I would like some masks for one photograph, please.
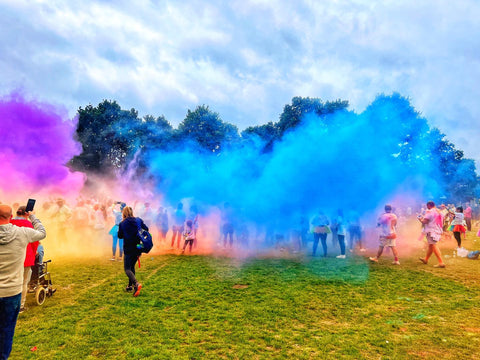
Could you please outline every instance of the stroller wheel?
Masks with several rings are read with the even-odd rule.
[[[46,296],[46,291],[44,287],[40,286],[39,286],[36,291],[35,297],[38,305],[42,305],[44,303]]]

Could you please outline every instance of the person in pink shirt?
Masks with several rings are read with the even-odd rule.
[[[432,200],[427,203],[427,210],[423,216],[419,215],[418,219],[424,226],[424,231],[423,231],[426,235],[428,246],[427,252],[425,258],[421,258],[419,259],[422,263],[427,264],[429,259],[432,254],[435,254],[438,260],[438,264],[433,267],[440,268],[445,268],[445,264],[443,262],[440,250],[437,244],[441,238],[443,231],[443,220],[442,215],[439,210],[435,206],[435,204]]]
[[[472,219],[472,209],[468,203],[467,205],[463,212],[465,221],[467,226],[467,231],[471,231]]]
[[[374,262],[378,262],[378,258],[382,255],[383,251],[386,246],[390,247],[394,256],[394,261],[391,263],[394,265],[400,265],[398,257],[398,252],[396,248],[396,232],[397,216],[392,213],[392,205],[385,205],[385,213],[380,216],[377,221],[377,226],[380,230],[379,239],[379,246],[376,257],[369,257],[370,261]]]

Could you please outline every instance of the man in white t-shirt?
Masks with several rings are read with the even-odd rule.
[[[396,232],[397,216],[392,213],[392,205],[385,205],[385,213],[380,216],[377,221],[377,227],[380,231],[379,238],[379,246],[376,257],[370,257],[369,259],[373,262],[378,262],[378,258],[382,255],[383,251],[386,246],[390,247],[394,256],[394,261],[391,263],[394,265],[400,265],[398,258],[398,252],[396,248]]]
[[[425,258],[421,258],[419,259],[422,263],[427,264],[430,257],[432,253],[436,256],[438,260],[438,264],[433,267],[440,268],[445,268],[445,264],[444,264],[442,259],[440,250],[437,244],[441,238],[443,231],[443,219],[442,215],[439,210],[435,207],[435,203],[432,201],[427,202],[427,210],[423,216],[419,216],[418,219],[424,226],[424,230],[423,231],[426,235],[428,246],[427,252]]]

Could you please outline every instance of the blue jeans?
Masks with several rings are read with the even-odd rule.
[[[313,234],[314,238],[313,248],[312,255],[314,256],[317,254],[316,253],[319,241],[320,240],[322,245],[323,251],[323,256],[326,257],[327,255],[327,242],[326,244],[327,234],[325,233],[315,233]]]
[[[21,292],[18,295],[7,297],[0,298],[0,360],[8,359],[11,351],[12,347],[14,332],[20,308],[21,298]]]
[[[339,246],[340,244],[341,255],[345,255],[345,235],[336,235],[338,236]]]
[[[112,249],[113,257],[115,257],[116,253],[117,243],[118,241],[119,249],[119,257],[122,257],[123,255],[123,239],[119,239],[117,234],[112,235],[112,237],[113,242],[112,243]]]

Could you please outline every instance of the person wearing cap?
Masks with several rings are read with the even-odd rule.
[[[27,213],[29,219],[33,225],[33,229],[28,227],[19,227],[10,223],[12,216],[12,208],[8,205],[0,205],[0,359],[8,359],[12,347],[14,332],[21,304],[21,298],[24,268],[24,262],[27,244],[41,240],[46,237],[46,232],[44,227],[40,221],[31,213]]]
[[[40,241],[35,241],[27,244],[26,253],[24,264],[23,283],[23,287],[22,291],[20,312],[26,311],[25,304],[28,287],[30,280],[32,272],[32,268],[35,264],[35,258],[38,246]],[[34,228],[30,220],[28,220],[28,215],[26,212],[26,206],[20,206],[16,212],[16,217],[10,220],[11,224],[21,227]]]

